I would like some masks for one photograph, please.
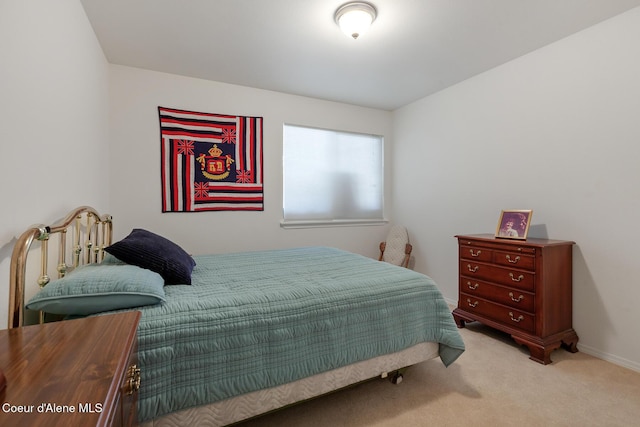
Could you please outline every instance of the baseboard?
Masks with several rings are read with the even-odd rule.
[[[638,372],[640,372],[640,364],[608,353],[603,352],[597,349],[578,343],[578,347],[579,351],[589,355],[612,363],[625,368]]]
[[[616,365],[638,372],[640,372],[640,363],[632,361],[607,353],[601,351],[592,347],[582,344],[579,342],[577,346],[579,351],[602,360],[607,361]],[[457,307],[458,301],[447,298],[444,298],[447,303],[452,310]]]

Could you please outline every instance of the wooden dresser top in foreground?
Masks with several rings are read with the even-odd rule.
[[[0,392],[0,425],[45,426],[99,426],[122,425],[123,384],[137,349],[137,327],[141,312],[128,312],[24,327],[0,331],[0,365],[6,377],[6,388]]]

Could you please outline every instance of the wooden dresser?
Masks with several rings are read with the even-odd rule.
[[[137,368],[137,328],[140,317],[140,311],[128,312],[24,327],[0,331],[0,365],[6,377],[6,387],[0,394],[0,426],[65,426],[129,426],[137,424],[137,398],[141,372]]]
[[[491,234],[457,236],[459,247],[459,292],[458,307],[452,312],[456,323],[461,328],[469,321],[478,321],[509,334],[517,343],[527,346],[532,360],[545,364],[551,363],[550,353],[562,345],[572,352],[577,352],[578,337],[572,327],[572,247],[575,242],[543,239],[512,240],[496,238]]]

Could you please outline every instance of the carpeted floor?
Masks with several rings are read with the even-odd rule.
[[[572,354],[562,349],[554,351],[551,356],[553,363],[545,366],[529,360],[526,348],[517,345],[507,336],[477,323],[473,323],[461,330],[467,351],[448,369],[437,359],[421,363],[408,369],[401,384],[393,385],[387,380],[377,379],[238,424],[237,427],[295,426],[334,427],[351,426],[355,427],[374,426],[396,427],[473,425],[478,426],[623,426],[640,425],[640,374],[579,352]]]

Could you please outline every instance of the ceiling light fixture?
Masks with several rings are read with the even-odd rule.
[[[351,2],[343,5],[336,10],[335,15],[335,20],[343,32],[350,37],[356,39],[366,31],[376,18],[377,12],[374,6],[365,2]]]

